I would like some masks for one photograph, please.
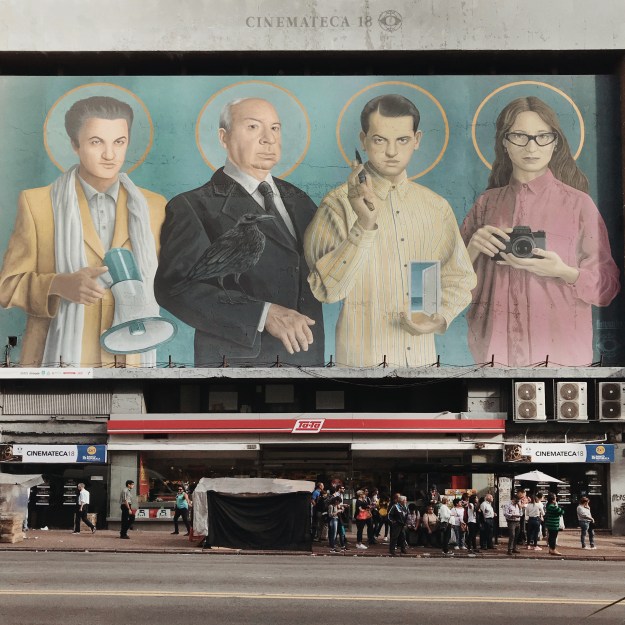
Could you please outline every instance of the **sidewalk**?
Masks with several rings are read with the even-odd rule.
[[[270,551],[253,551],[215,547],[205,550],[201,549],[201,539],[196,537],[192,540],[182,535],[172,535],[167,531],[136,530],[129,533],[130,540],[120,540],[118,532],[111,530],[99,530],[93,536],[86,527],[79,535],[72,535],[71,530],[27,531],[25,540],[14,544],[0,543],[0,551],[75,551],[133,553],[203,553],[209,555],[218,553],[291,555],[341,557],[388,557],[388,544],[383,542],[371,546],[366,550],[355,550],[355,534],[348,534],[349,550],[341,553],[330,553],[327,543],[314,542],[312,552]],[[604,561],[625,561],[625,537],[613,536],[608,533],[596,532],[596,550],[581,550],[578,528],[573,528],[559,532],[558,549],[562,554],[561,559]],[[539,543],[543,550],[539,552],[520,547],[521,554],[507,556],[507,537],[500,537],[498,549],[474,554],[461,550],[453,551],[453,558],[464,558],[468,557],[490,559],[495,558],[512,559],[556,559],[549,555],[547,546],[543,540]],[[447,557],[439,549],[418,547],[411,547],[407,555],[401,556],[414,558]]]

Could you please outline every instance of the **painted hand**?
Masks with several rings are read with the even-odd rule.
[[[430,315],[423,313],[415,313],[411,315],[411,320],[403,311],[400,315],[400,327],[413,336],[432,333],[443,334],[447,328],[447,323],[444,317],[437,313]]]
[[[59,296],[74,303],[88,305],[92,304],[100,300],[104,296],[105,290],[97,279],[109,270],[105,265],[101,267],[86,267],[74,273],[57,274],[52,280],[50,288],[50,294]]]
[[[265,323],[265,331],[281,341],[289,354],[302,351],[308,351],[308,346],[313,343],[313,336],[310,326],[314,325],[315,321],[297,311],[275,304],[271,304],[268,310],[267,317]]]
[[[368,174],[363,182],[359,181],[358,174],[365,170],[363,165],[353,161],[351,165],[352,171],[348,178],[348,198],[351,206],[358,219],[359,224],[366,230],[371,230],[375,228],[378,216],[378,210],[375,203],[376,197],[373,188],[370,176]]]

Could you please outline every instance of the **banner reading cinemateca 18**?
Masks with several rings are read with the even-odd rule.
[[[550,366],[624,365],[622,276],[623,264],[618,84],[614,76],[529,76],[232,76],[0,77],[0,103],[4,157],[0,162],[0,307],[0,334],[9,337],[6,351],[11,363],[29,367],[273,366],[277,363],[308,368],[333,363],[341,367],[424,367],[439,361],[443,365],[531,366],[548,360]]]
[[[504,462],[554,463],[611,463],[615,461],[615,446],[611,444],[583,444],[577,443],[559,444],[523,443],[519,444],[505,444],[504,449]]]
[[[35,445],[13,444],[11,445],[0,445],[0,459],[5,462],[34,463],[107,463],[107,445]]]

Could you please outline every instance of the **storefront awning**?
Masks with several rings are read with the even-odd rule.
[[[150,414],[112,414],[108,424],[108,435],[173,433],[184,434],[235,434],[239,433],[278,434],[292,434],[304,438],[310,435],[348,433],[379,434],[406,434],[503,433],[505,429],[505,416],[500,413],[346,413],[330,414],[274,413]]]

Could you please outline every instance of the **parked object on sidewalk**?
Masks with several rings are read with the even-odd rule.
[[[43,483],[42,475],[16,475],[4,473],[0,473],[0,543],[16,543],[24,540],[23,522],[28,513],[29,488]]]
[[[310,501],[313,482],[297,480],[258,478],[202,478],[194,491],[194,512],[193,529],[194,535],[207,537],[211,547],[223,547],[252,549],[310,551],[312,546],[310,530]]]

